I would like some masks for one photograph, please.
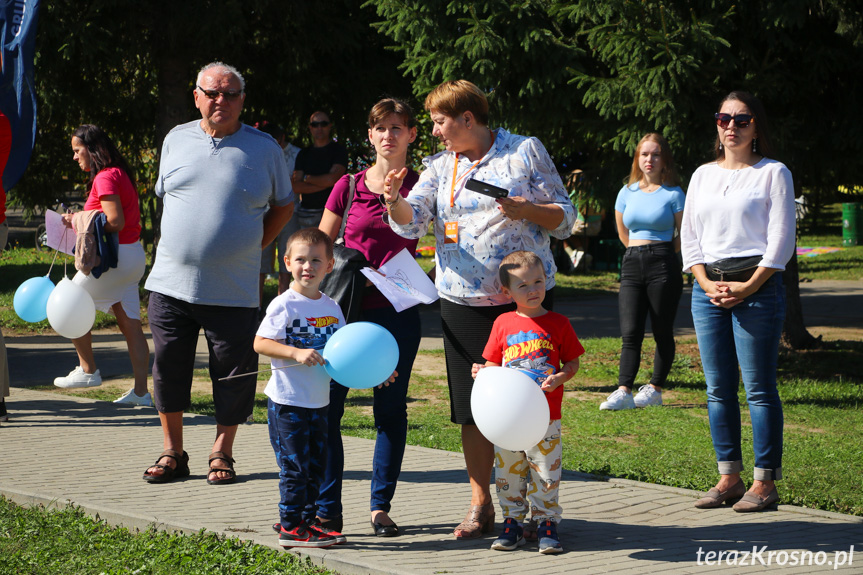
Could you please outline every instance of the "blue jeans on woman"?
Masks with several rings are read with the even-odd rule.
[[[619,315],[622,343],[618,385],[632,389],[640,365],[642,345],[645,333],[646,319],[649,313],[655,343],[654,368],[650,383],[658,387],[664,386],[675,356],[675,345],[673,329],[683,283],[680,263],[671,241],[627,248],[622,262],[619,296]]]
[[[389,512],[400,472],[406,443],[407,425],[406,397],[412,368],[421,339],[419,311],[416,306],[400,312],[389,306],[384,308],[363,310],[360,320],[376,323],[386,328],[396,339],[399,349],[399,358],[396,370],[398,374],[395,382],[381,388],[374,388],[373,414],[377,434],[372,465],[371,500],[370,511],[381,510]],[[342,516],[342,479],[344,468],[344,450],[340,431],[345,402],[349,389],[335,382],[331,382],[329,413],[329,440],[326,473],[318,500],[318,516],[325,519],[334,519]]]
[[[710,428],[720,474],[732,474],[742,472],[741,427],[740,405],[738,400],[739,378],[742,374],[751,420],[755,460],[754,475],[755,480],[769,481],[782,478],[781,465],[783,442],[783,413],[776,380],[779,342],[785,316],[785,291],[780,272],[776,272],[762,286],[760,290],[733,307],[726,309],[713,305],[698,284],[694,284],[691,309],[707,385],[707,400]]]

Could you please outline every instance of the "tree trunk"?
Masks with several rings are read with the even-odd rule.
[[[156,125],[156,144],[160,154],[163,140],[169,131],[179,124],[195,119],[188,115],[192,95],[190,87],[190,76],[188,59],[175,53],[170,53],[163,51],[157,68],[158,102]],[[160,237],[160,227],[163,203],[161,198],[157,198],[152,219],[154,227],[154,248],[153,257],[155,258],[155,249],[158,245]]]
[[[799,271],[796,253],[788,263],[782,277],[786,288],[786,315],[781,342],[785,346],[795,350],[810,349],[820,344],[820,337],[816,338],[809,333],[805,326],[803,316],[799,285]]]

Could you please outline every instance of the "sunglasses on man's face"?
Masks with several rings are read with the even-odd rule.
[[[220,94],[224,99],[232,101],[237,99],[241,97],[244,91],[229,91],[209,90],[205,89],[198,85],[195,87],[210,100],[217,100]]]
[[[330,121],[313,121],[311,122],[310,122],[309,126],[313,128],[326,127],[330,125]]]
[[[719,127],[723,129],[727,129],[732,119],[738,128],[747,128],[754,119],[754,116],[747,114],[739,114],[734,116],[724,113],[716,113],[715,116],[716,122]]]

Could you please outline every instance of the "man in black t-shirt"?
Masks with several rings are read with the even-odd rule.
[[[325,112],[317,111],[310,116],[309,127],[313,145],[300,151],[297,157],[292,180],[293,190],[301,196],[297,215],[301,228],[319,226],[325,205],[333,186],[347,171],[348,157],[345,147],[331,139],[332,124],[329,116]]]

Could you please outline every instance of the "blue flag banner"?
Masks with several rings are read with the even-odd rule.
[[[0,111],[8,120],[8,128],[11,132],[11,150],[2,172],[2,187],[6,192],[17,183],[23,174],[31,157],[36,131],[36,94],[34,80],[35,37],[39,4],[39,0],[0,0],[0,37],[2,41],[2,52],[0,56]],[[5,124],[0,118],[0,132],[4,132]],[[7,135],[0,133],[1,140]]]

